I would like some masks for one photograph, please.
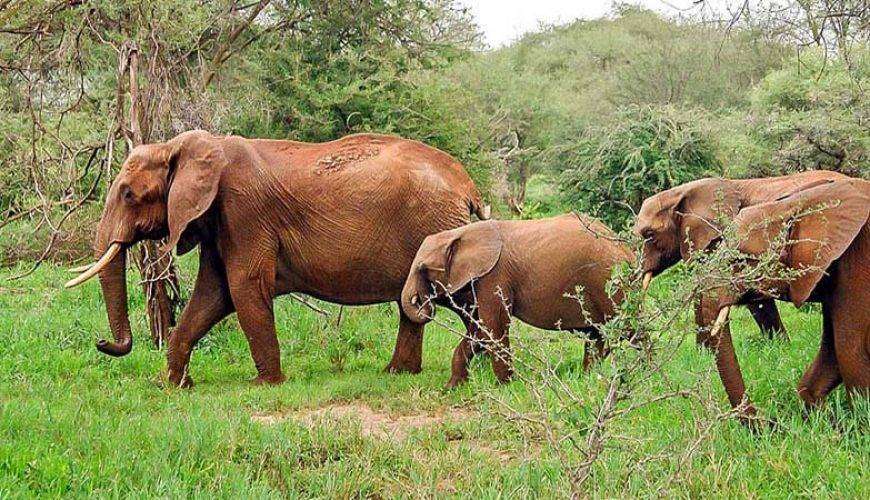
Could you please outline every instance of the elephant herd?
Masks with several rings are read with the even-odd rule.
[[[193,292],[167,344],[169,381],[187,388],[194,384],[188,367],[193,346],[217,323],[234,311],[248,341],[257,372],[255,383],[279,383],[284,380],[273,314],[274,297],[296,291],[338,304],[357,305],[394,301],[399,304],[399,330],[388,372],[421,371],[423,330],[438,305],[457,311],[468,330],[453,354],[451,387],[466,380],[468,361],[484,346],[492,355],[493,370],[501,382],[511,378],[511,362],[507,332],[511,315],[538,328],[586,332],[594,341],[584,360],[584,367],[606,353],[596,326],[610,318],[623,295],[604,291],[615,265],[635,262],[635,255],[597,220],[573,214],[532,221],[489,221],[489,211],[462,165],[446,153],[418,142],[385,135],[360,134],[325,143],[253,139],[190,130],[168,141],[134,148],[110,187],[95,239],[95,263],[75,269],[82,274],[66,284],[69,288],[99,275],[113,341],[98,340],[98,350],[119,357],[132,351],[126,284],[126,249],[140,240],[166,238],[165,250],[184,254],[199,245],[199,268]],[[721,220],[734,221],[748,265],[771,246],[772,236],[787,228],[790,242],[780,254],[781,264],[796,271],[791,279],[701,297],[696,308],[700,343],[714,348],[717,366],[732,406],[752,414],[726,320],[732,306],[747,305],[763,332],[786,336],[773,299],[822,303],[823,327],[819,352],[799,383],[798,393],[808,406],[816,406],[837,385],[864,392],[870,388],[870,183],[831,172],[813,171],[775,178],[743,180],[705,179],[675,187],[644,200],[634,230],[642,239],[643,286],[673,264],[716,246],[722,238]],[[571,291],[582,293],[582,311]]]

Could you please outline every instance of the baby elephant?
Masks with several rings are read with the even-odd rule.
[[[401,296],[403,311],[412,321],[423,323],[431,319],[435,311],[433,301],[446,306],[472,318],[463,318],[475,338],[490,350],[494,372],[499,381],[506,382],[513,375],[507,333],[511,315],[539,329],[581,331],[596,339],[596,355],[587,348],[583,366],[587,368],[594,358],[604,354],[604,343],[594,324],[602,323],[613,314],[615,304],[622,300],[620,293],[610,298],[604,289],[614,266],[624,262],[631,262],[634,257],[627,247],[615,240],[613,232],[599,221],[574,214],[568,214],[547,219],[524,221],[483,221],[428,236],[417,252]],[[447,387],[453,387],[467,380],[467,367],[476,350],[475,342],[466,336],[455,350],[452,363],[452,375]],[[575,294],[579,286],[583,294],[582,307],[576,298],[564,296]]]

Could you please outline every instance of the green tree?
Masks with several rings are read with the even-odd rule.
[[[870,101],[867,90],[870,85],[870,50],[852,52],[852,70],[842,58],[827,57],[819,52],[810,52],[792,60],[782,69],[768,74],[751,93],[751,111],[746,120],[747,140],[756,147],[740,151],[753,167],[754,174],[772,175],[810,169],[826,169],[839,171],[845,174],[870,178]]]
[[[572,147],[566,149],[563,162],[571,166],[565,169],[561,177],[561,187],[567,201],[578,210],[597,215],[615,227],[621,227],[640,206],[645,198],[658,192],[701,177],[722,174],[721,166],[716,157],[716,145],[698,123],[703,123],[701,112],[683,110],[670,106],[630,106],[619,110],[610,124],[588,128]]]

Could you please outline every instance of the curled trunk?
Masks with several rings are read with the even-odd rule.
[[[401,306],[406,316],[412,321],[416,323],[426,323],[431,319],[434,313],[434,307],[432,303],[428,301],[427,281],[420,272],[416,272],[411,273],[403,289],[401,296]],[[416,261],[413,268],[416,269]]]
[[[112,356],[124,356],[132,350],[132,337],[128,314],[126,275],[126,249],[122,248],[117,254],[102,270],[99,274],[99,278],[104,299],[106,306],[109,324],[115,341],[100,339],[96,346],[99,351]],[[102,227],[98,235],[95,252],[97,259],[107,251],[110,242]]]

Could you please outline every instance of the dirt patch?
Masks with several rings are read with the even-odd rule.
[[[338,403],[319,408],[307,409],[291,412],[256,413],[251,417],[254,422],[270,425],[291,419],[310,427],[322,425],[344,420],[353,420],[358,422],[363,435],[402,441],[411,430],[434,427],[447,423],[457,423],[476,417],[476,412],[459,408],[444,408],[431,412],[397,415],[373,409],[365,403],[354,403]]]
[[[380,147],[371,144],[348,144],[338,151],[318,159],[317,163],[316,174],[322,174],[338,171],[343,169],[348,166],[356,164],[380,154]]]

